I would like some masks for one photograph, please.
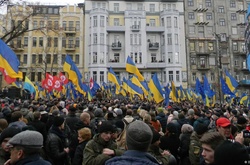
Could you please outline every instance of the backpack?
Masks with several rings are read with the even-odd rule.
[[[129,123],[124,119],[121,120],[124,122],[124,128],[123,130],[119,135],[116,140],[116,142],[118,149],[127,150],[125,149],[126,143],[126,133],[128,125],[136,120],[135,118]]]

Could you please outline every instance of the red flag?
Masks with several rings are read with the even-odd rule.
[[[16,81],[16,78],[11,78],[7,73],[5,69],[0,67],[0,71],[3,75],[4,76],[4,80],[9,84]]]
[[[53,78],[53,88],[58,91],[61,91],[62,89],[61,81],[59,77],[55,76]]]
[[[68,79],[61,71],[59,74],[59,78],[60,80],[63,84],[67,84],[68,83]]]
[[[46,72],[46,77],[42,82],[42,87],[48,90],[49,91],[51,91],[52,90],[54,85],[53,76],[47,73]]]
[[[89,85],[90,89],[92,89],[94,85],[94,83],[92,77],[90,79]]]

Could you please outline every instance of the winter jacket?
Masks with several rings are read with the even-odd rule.
[[[151,155],[155,157],[160,164],[167,165],[169,164],[169,157],[165,155],[163,156],[161,153],[164,151],[157,146],[151,144],[151,145],[148,151]]]
[[[189,152],[189,158],[192,165],[199,165],[200,161],[201,154],[202,150],[202,145],[201,147],[200,139],[199,135],[195,132],[194,131],[191,135],[190,139]]]
[[[109,159],[113,157],[106,155],[102,154],[104,148],[108,148],[112,150],[114,150],[115,154],[114,156],[120,156],[124,152],[118,149],[116,143],[111,140],[107,142],[103,140],[100,136],[100,134],[96,134],[93,138],[93,139],[88,142],[85,147],[83,154],[83,165],[102,165]]]
[[[88,141],[83,141],[85,142],[80,143],[77,147],[75,151],[74,157],[72,161],[72,165],[82,165],[83,159],[83,151]]]
[[[39,155],[35,154],[36,155],[32,155],[20,160],[13,164],[11,165],[51,165],[51,163],[42,159]]]
[[[159,120],[162,128],[162,132],[166,133],[164,132],[166,132],[167,118],[163,112],[159,113],[156,117],[156,120]]]
[[[180,137],[180,146],[179,151],[180,161],[180,165],[190,165],[189,154],[189,149],[190,139],[191,133],[184,133],[186,134],[181,134]]]
[[[28,123],[28,125],[34,126],[33,127],[37,130],[36,131],[40,132],[43,136],[44,140],[44,145],[47,137],[47,135],[46,124],[39,120],[35,120],[33,121]]]

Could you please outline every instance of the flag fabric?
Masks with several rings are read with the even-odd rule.
[[[138,77],[139,81],[144,81],[144,77],[143,77],[138,69],[132,59],[128,56],[127,58],[126,67],[126,71],[130,73],[132,73],[136,75]]]
[[[55,76],[53,76],[53,89],[55,89],[57,91],[61,91],[62,89],[61,79],[59,77]]]
[[[23,77],[22,72],[18,71],[18,66],[19,68],[20,63],[15,53],[0,39],[0,70],[2,73],[6,82],[9,84],[16,81],[16,78],[18,78],[22,79]]]
[[[233,96],[236,95],[232,92],[231,91],[225,81],[222,77],[220,77],[221,87],[223,94],[227,95],[231,95]]]
[[[174,83],[172,80],[171,85],[171,91],[172,95],[171,93],[171,99],[175,102],[179,101],[178,100],[178,94]]]
[[[117,77],[112,68],[110,67],[109,71],[108,72],[108,81],[109,81],[117,85],[118,86],[120,86],[121,82],[120,81]]]
[[[53,76],[48,73],[46,73],[46,77],[45,78],[42,82],[42,87],[50,92],[53,90],[54,83],[53,78]]]
[[[148,86],[151,92],[152,95],[153,93],[153,97],[157,104],[158,103],[159,103],[164,100],[162,88],[159,81],[156,72],[151,79],[148,84]]]
[[[197,94],[200,94],[202,96],[202,100],[204,101],[206,97],[205,94],[204,89],[201,84],[198,78],[196,78],[196,88],[195,89]]]
[[[68,82],[68,78],[61,72],[59,73],[59,77],[60,79],[62,84],[67,84]]]
[[[92,89],[94,85],[94,83],[92,78],[91,76],[89,84],[89,88]]]
[[[247,21],[250,14],[250,4],[249,2],[247,11],[246,16],[246,21]]]
[[[169,104],[169,97],[170,93],[169,84],[166,84],[168,85],[164,88],[165,90],[164,89],[165,94],[164,92],[165,96],[165,106],[168,106]]]
[[[82,76],[79,70],[69,55],[67,55],[65,61],[64,65],[63,66],[63,70],[68,73],[68,77],[76,87],[77,91],[78,91],[82,94],[86,95],[86,93],[88,89],[86,85],[82,83],[81,78],[82,80]]]
[[[123,79],[123,89],[127,91],[128,92],[133,95],[138,95],[142,100],[143,98],[143,93],[142,89],[131,82],[132,81],[128,79],[127,81],[124,77]]]
[[[240,100],[240,104],[242,104],[246,105],[248,98],[247,94],[245,93],[243,93]]]
[[[136,85],[142,89],[146,97],[148,95],[148,91],[142,84],[138,79],[136,76],[132,76],[131,80],[133,84],[134,84]]]
[[[34,85],[28,78],[29,77],[25,77],[25,80],[23,85],[23,89],[24,89],[28,90],[33,97],[35,97],[36,100],[37,98],[36,96],[37,92],[36,94],[36,89]]]
[[[234,92],[238,85],[238,83],[235,78],[232,77],[227,70],[225,71],[226,77],[226,83],[229,88],[231,91],[232,92]]]

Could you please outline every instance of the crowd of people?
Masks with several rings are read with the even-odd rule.
[[[50,100],[45,99],[33,100],[27,100],[3,98],[0,101],[1,105],[0,116],[0,164],[9,165],[97,165],[101,165],[105,164],[110,165],[142,164],[151,165],[161,164],[168,165],[237,165],[250,164],[249,154],[250,134],[248,127],[250,113],[247,107],[237,105],[223,104],[224,105],[215,104],[212,108],[199,103],[193,103],[189,101],[184,101],[177,103],[172,102],[167,106],[146,101],[112,98],[114,99],[101,98],[90,101],[83,99],[71,100],[62,98]]]

